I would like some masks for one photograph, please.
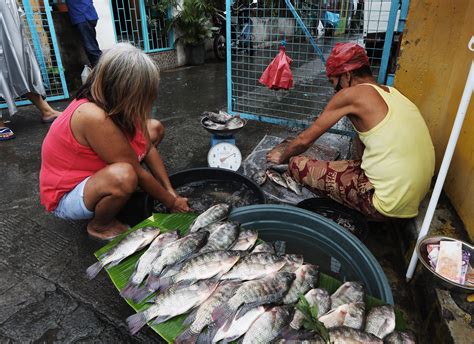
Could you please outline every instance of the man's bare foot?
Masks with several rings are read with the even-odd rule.
[[[94,220],[90,221],[87,227],[87,231],[89,235],[95,238],[103,240],[108,240],[113,238],[127,231],[130,227],[127,225],[122,223],[115,219],[107,225],[98,225]]]

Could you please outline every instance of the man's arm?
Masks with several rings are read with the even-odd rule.
[[[311,126],[298,135],[295,139],[290,142],[284,152],[280,152],[273,150],[267,154],[267,159],[269,161],[278,164],[286,162],[293,156],[300,154],[307,150],[319,137],[340,120],[344,116],[355,112],[354,97],[354,91],[349,88],[340,91],[331,99],[324,110]]]

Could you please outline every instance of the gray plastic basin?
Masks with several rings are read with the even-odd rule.
[[[241,223],[243,227],[257,230],[261,239],[267,241],[286,240],[288,253],[302,254],[308,263],[319,265],[321,271],[342,281],[361,281],[365,286],[368,294],[384,301],[389,304],[393,304],[393,297],[389,283],[379,263],[369,250],[358,238],[335,223],[319,215],[309,211],[291,206],[281,205],[253,205],[234,209],[229,218]]]

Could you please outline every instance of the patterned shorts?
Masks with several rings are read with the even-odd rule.
[[[372,200],[374,192],[374,188],[361,168],[361,160],[351,160],[331,161],[315,160],[301,156],[297,156],[290,159],[289,165],[289,169],[295,180],[308,187],[317,193],[332,199],[350,208],[357,210],[371,220],[386,220],[387,218],[376,210],[373,204]]]

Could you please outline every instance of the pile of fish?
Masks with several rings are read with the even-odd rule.
[[[188,234],[180,237],[177,231],[161,233],[159,228],[145,227],[132,232],[106,253],[99,257],[99,261],[87,269],[87,275],[93,279],[102,268],[117,265],[124,259],[148,246],[147,250],[141,255],[127,284],[121,291],[121,295],[136,302],[146,301],[152,306],[126,319],[131,334],[136,334],[146,323],[158,324],[182,314],[188,314],[183,324],[183,332],[175,339],[175,343],[205,343],[228,342],[239,339],[244,343],[325,343],[319,334],[309,330],[304,326],[306,319],[302,312],[295,308],[300,296],[304,294],[309,306],[317,306],[319,320],[328,330],[331,343],[414,343],[414,339],[407,333],[395,331],[395,314],[392,306],[373,307],[366,315],[364,288],[359,282],[346,282],[330,296],[326,290],[317,288],[319,277],[318,266],[304,263],[302,255],[286,254],[284,242],[266,243],[257,243],[258,235],[256,231],[242,228],[237,222],[226,221],[231,207],[226,204],[218,204],[205,211],[190,226]]]
[[[220,131],[226,131],[233,130],[241,128],[245,125],[245,121],[239,117],[235,117],[227,113],[223,112],[216,113],[212,112],[203,112],[202,115],[203,116],[202,121],[203,126],[209,129]]]
[[[264,184],[269,178],[272,182],[277,185],[283,187],[297,194],[298,195],[302,195],[302,191],[301,186],[295,181],[291,175],[288,170],[288,164],[283,164],[281,165],[271,165],[265,170],[258,171],[252,175],[252,179],[260,186]]]

